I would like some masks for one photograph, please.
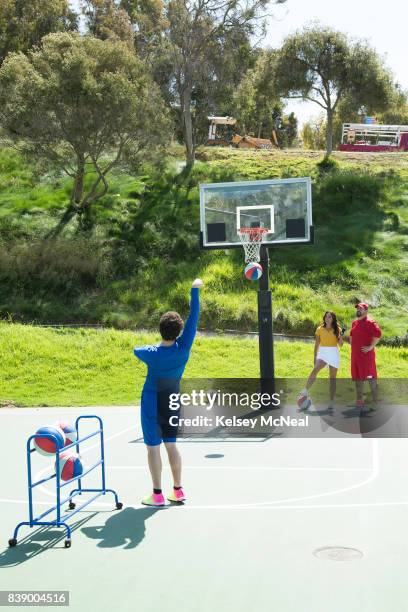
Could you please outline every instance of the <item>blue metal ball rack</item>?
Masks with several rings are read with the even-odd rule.
[[[100,417],[93,415],[81,415],[74,421],[78,440],[58,450],[58,438],[52,434],[34,434],[29,437],[26,444],[27,458],[28,488],[29,514],[29,521],[20,522],[15,528],[13,537],[9,541],[9,547],[17,546],[17,537],[20,527],[26,525],[31,528],[35,526],[44,526],[65,527],[67,534],[65,541],[65,548],[71,547],[71,529],[66,521],[99,497],[112,492],[115,498],[116,509],[120,509],[124,506],[118,499],[116,491],[106,488],[105,473],[105,461],[104,444],[103,423]],[[100,435],[100,459],[92,466],[85,471],[81,475],[61,483],[60,474],[60,454],[74,447],[79,455],[81,444],[92,437]],[[31,447],[32,439],[42,437],[53,441],[57,449],[56,456],[56,472],[51,475],[36,482],[32,482],[31,463],[31,454],[37,450]],[[32,489],[53,479],[56,478],[56,504],[34,519]],[[96,489],[83,488],[81,480],[100,465],[101,467],[101,488]],[[100,428],[80,439],[78,423],[83,419],[98,419]],[[71,499],[83,493],[96,493],[92,497],[78,507]],[[77,480],[78,484],[65,499],[61,499],[61,489]],[[61,521],[61,505],[69,502],[69,509],[73,511],[65,515]],[[56,520],[50,521],[40,520],[56,510],[57,514]]]

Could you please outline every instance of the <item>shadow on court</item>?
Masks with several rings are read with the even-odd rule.
[[[101,548],[109,548],[122,547],[125,549],[131,549],[137,547],[144,538],[146,531],[145,521],[157,512],[161,512],[167,508],[147,508],[127,508],[109,518],[104,525],[88,527],[83,527],[80,531],[90,539],[99,540],[97,546]]]
[[[19,535],[23,533],[25,528],[27,535],[18,539],[18,543],[16,547],[6,549],[0,553],[0,570],[16,566],[32,559],[38,555],[50,549],[56,549],[64,548],[64,543],[66,536],[66,531],[64,527],[59,528],[46,526],[42,526],[34,531],[28,527],[22,527]],[[73,523],[69,523],[72,534],[99,513],[94,512],[93,513]]]
[[[97,546],[101,548],[109,548],[122,547],[126,549],[134,549],[144,539],[146,532],[146,521],[157,512],[163,511],[168,508],[127,508],[109,517],[103,525],[86,527],[85,524],[97,516],[101,516],[100,512],[93,512],[74,523],[70,523],[72,533],[79,530],[87,537],[94,540],[99,540]],[[64,548],[66,533],[64,528],[59,528],[43,526],[33,531],[28,528],[29,532],[26,536],[20,539],[16,547],[6,549],[0,553],[0,570],[16,566],[32,559],[38,555],[52,549]]]
[[[313,411],[308,410],[304,411],[304,414],[308,415],[308,416],[313,418],[316,417],[321,417],[326,416],[331,417],[333,413],[333,411],[328,408],[323,408],[325,409],[317,409]]]

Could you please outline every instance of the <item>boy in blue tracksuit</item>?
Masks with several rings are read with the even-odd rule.
[[[153,493],[142,500],[143,504],[151,506],[163,506],[165,502],[161,486],[161,475],[162,467],[160,451],[160,444],[164,442],[169,459],[175,486],[167,499],[172,502],[181,502],[185,500],[185,496],[181,483],[181,457],[176,445],[177,428],[169,425],[169,416],[176,413],[169,411],[169,393],[178,393],[180,380],[184,371],[196,333],[199,316],[199,289],[203,284],[199,278],[193,282],[191,291],[190,314],[184,326],[184,332],[180,335],[183,328],[183,321],[177,312],[167,312],[161,317],[159,327],[162,340],[159,345],[150,345],[133,349],[135,356],[146,364],[148,369],[141,399],[141,420],[144,439],[148,453],[148,462],[153,484]]]

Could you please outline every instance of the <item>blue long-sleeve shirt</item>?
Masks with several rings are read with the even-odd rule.
[[[190,313],[185,325],[182,333],[171,346],[151,345],[133,348],[135,356],[147,365],[148,370],[144,386],[144,390],[157,390],[157,385],[158,381],[167,380],[177,381],[181,379],[190,354],[191,349],[196,333],[200,310],[199,293],[199,288],[191,288]]]

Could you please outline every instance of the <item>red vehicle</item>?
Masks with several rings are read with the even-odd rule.
[[[370,152],[395,152],[408,151],[408,125],[392,125],[347,123],[343,125],[342,140],[338,150],[345,151]]]

